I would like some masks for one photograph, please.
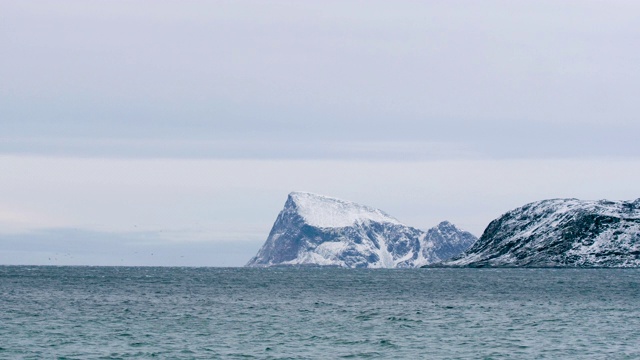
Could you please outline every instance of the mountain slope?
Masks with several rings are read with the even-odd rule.
[[[351,202],[315,194],[300,192],[294,192],[289,195],[284,207],[278,216],[266,242],[253,259],[246,266],[311,265],[336,266],[351,268],[391,268],[416,267],[444,260],[465,250],[477,239],[469,233],[458,229],[448,222],[443,222],[437,227],[426,232],[403,224],[396,219],[380,210]]]
[[[453,259],[442,264],[446,266],[528,266],[591,267],[640,267],[640,199],[633,201],[583,201],[575,199],[555,199],[535,202],[508,212],[490,223],[480,239],[464,253]]]

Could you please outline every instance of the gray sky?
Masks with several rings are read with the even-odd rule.
[[[348,199],[381,208],[407,224],[427,229],[445,218],[479,235],[491,219],[527,202],[554,197],[633,199],[640,197],[640,146],[636,135],[640,133],[640,3],[633,1],[278,1],[61,1],[0,1],[0,264],[95,264],[235,266],[244,264],[259,248],[290,191],[305,190]]]

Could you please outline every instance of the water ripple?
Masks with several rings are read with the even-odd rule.
[[[55,267],[0,266],[0,358],[117,359],[146,358],[205,359],[412,358],[448,359],[559,358],[640,358],[640,306],[640,270],[538,269],[433,269],[425,270],[266,269]]]

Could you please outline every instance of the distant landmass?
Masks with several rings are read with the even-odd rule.
[[[442,262],[459,254],[466,250],[477,240],[475,236],[446,221],[427,231],[420,230],[406,225],[380,210],[352,202],[305,192],[290,193],[283,209],[278,216],[265,243],[256,255],[248,262],[247,266],[257,267],[280,266],[335,266],[349,268],[410,268]]]
[[[442,262],[438,266],[492,267],[640,267],[640,199],[633,201],[583,201],[575,199],[555,199],[535,202],[508,212],[490,223],[479,240],[464,253],[448,261]]]

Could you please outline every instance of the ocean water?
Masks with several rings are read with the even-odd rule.
[[[108,359],[151,358],[184,359],[322,359],[347,358],[464,359],[640,359],[640,269],[427,269],[395,270],[297,269],[101,267],[50,267],[0,266],[0,359]]]

